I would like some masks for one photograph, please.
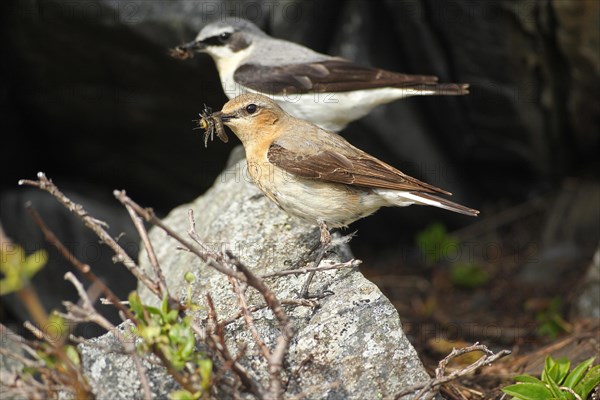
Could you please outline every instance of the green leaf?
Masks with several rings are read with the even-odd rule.
[[[548,355],[545,360],[545,364],[544,369],[546,371],[548,371],[556,364],[554,359],[550,356]]]
[[[188,357],[191,355],[195,348],[195,338],[193,335],[189,335],[185,337],[184,345],[181,351],[184,356]]]
[[[600,385],[600,365],[596,365],[592,367],[575,388],[576,393],[578,393],[583,399],[587,399],[587,398],[591,392],[596,386]]]
[[[5,295],[10,293],[15,292],[21,289],[23,285],[19,275],[16,273],[16,269],[11,271],[4,272],[5,276],[4,278],[0,280],[0,295]]]
[[[514,379],[517,382],[525,382],[536,383],[544,385],[542,381],[537,378],[530,375],[517,375],[519,376],[515,376]]]
[[[151,343],[156,341],[156,339],[160,336],[161,332],[161,328],[158,326],[143,326],[145,327],[140,327],[139,331],[139,335],[146,341]]]
[[[27,257],[22,247],[18,245],[0,247],[0,271],[5,276],[0,281],[0,295],[4,295],[21,290],[24,287],[28,285],[31,279],[39,270],[45,266],[48,260],[48,256],[46,250],[40,250],[28,256]]]
[[[480,287],[487,283],[489,279],[487,272],[480,266],[475,264],[453,264],[450,269],[450,278],[453,284],[459,287],[470,289]]]
[[[545,360],[545,365],[541,376],[541,380],[547,384],[551,381],[555,383],[557,382],[558,378],[559,371],[559,367],[556,362],[551,356],[547,356]]]
[[[80,365],[80,359],[79,354],[77,350],[74,346],[68,345],[65,346],[65,351],[67,356],[71,361],[74,365]]]
[[[553,398],[560,399],[567,399],[565,392],[561,391],[559,387],[555,381],[550,374],[556,375],[557,373],[558,367],[559,369],[558,364],[554,364],[551,369],[551,371],[549,375],[549,380],[546,382],[548,386]]]
[[[166,321],[168,312],[169,312],[168,301],[167,295],[164,295],[163,299],[161,303],[161,308],[160,310],[164,320]]]
[[[202,389],[206,392],[210,390],[211,378],[212,371],[213,365],[212,361],[209,359],[203,359],[198,362],[201,378],[201,385]]]
[[[143,318],[143,304],[142,306],[141,300],[137,292],[133,291],[129,294],[128,299],[130,308],[137,317],[142,318]]]
[[[554,380],[558,385],[562,385],[563,382],[567,376],[570,370],[570,366],[571,364],[569,359],[565,357],[562,357],[556,360],[556,377],[555,375]]]
[[[552,397],[552,393],[541,383],[517,383],[519,384],[510,385],[502,389],[503,392],[516,398],[520,400],[533,400],[548,399]]]
[[[48,255],[46,251],[42,249],[26,257],[25,262],[22,264],[23,272],[28,279],[31,279],[39,270],[45,266],[48,260]]]
[[[581,380],[585,375],[585,374],[588,369],[592,364],[596,357],[592,357],[582,362],[574,368],[564,381],[563,385],[570,388],[574,388]]]
[[[154,315],[161,317],[163,316],[161,309],[151,306],[144,306],[144,307],[149,314]]]
[[[166,322],[169,323],[174,323],[177,321],[178,317],[179,314],[177,310],[170,310],[166,315]]]

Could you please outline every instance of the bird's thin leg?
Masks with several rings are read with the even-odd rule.
[[[320,247],[319,245],[317,256],[314,262],[314,267],[318,267],[323,258],[328,250],[331,243],[331,235],[327,226],[323,221],[319,221],[320,235]],[[300,297],[302,298],[315,297],[308,294],[310,284],[316,272],[317,271],[311,271],[308,276],[307,279],[303,285],[300,293]]]

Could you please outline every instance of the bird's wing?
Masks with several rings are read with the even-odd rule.
[[[423,75],[411,75],[392,72],[376,68],[360,66],[339,57],[325,61],[308,63],[301,63],[273,66],[250,63],[241,65],[234,73],[234,80],[239,84],[262,93],[268,93],[273,95],[315,92],[344,92],[356,90],[390,87],[418,90],[434,91],[434,93],[450,95],[460,95],[468,93],[468,84],[458,84],[450,83],[438,84],[437,76]]]
[[[285,147],[285,143],[275,141],[269,148],[267,155],[268,160],[276,166],[288,172],[301,177],[312,179],[362,187],[433,193],[439,193],[450,195],[451,193],[413,178],[385,163],[354,147],[343,140],[337,141],[326,150],[315,150],[315,146],[305,149],[291,150]],[[303,147],[302,142],[296,144]]]

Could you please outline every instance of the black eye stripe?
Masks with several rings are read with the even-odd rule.
[[[210,37],[203,40],[201,42],[207,45],[214,46],[220,46],[224,44],[225,43],[222,43],[218,36],[212,36],[214,37]]]
[[[203,43],[206,45],[213,46],[221,46],[228,42],[231,37],[231,33],[227,32],[224,32],[218,35],[209,37],[201,41]]]

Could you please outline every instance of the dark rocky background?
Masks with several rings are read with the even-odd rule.
[[[169,58],[168,49],[191,39],[206,22],[231,14],[251,19],[273,36],[295,41],[322,52],[354,59],[361,63],[409,73],[438,75],[443,82],[470,82],[470,96],[413,98],[378,108],[371,115],[350,125],[343,134],[353,143],[407,172],[453,192],[457,201],[482,210],[482,219],[530,199],[555,196],[567,176],[598,183],[600,115],[599,3],[595,0],[485,1],[466,0],[312,1],[87,1],[17,0],[1,2],[2,55],[0,221],[8,236],[31,251],[44,245],[22,209],[32,192],[17,187],[16,182],[42,171],[111,223],[115,235],[124,230],[128,219],[112,197],[112,189],[124,189],[141,204],[152,206],[162,215],[206,191],[223,167],[233,146],[215,142],[206,149],[192,122],[204,103],[218,109],[226,101],[212,61],[207,55],[184,61]],[[414,246],[415,233],[433,221],[441,221],[451,229],[460,229],[474,220],[431,208],[413,207],[401,210],[389,208],[351,226],[360,232],[351,244],[357,256],[376,266],[380,256],[396,257]],[[122,283],[121,294],[131,287],[122,277],[124,268],[111,266],[110,256],[90,256],[83,251],[94,241],[50,198],[38,195],[34,199],[63,240],[72,243],[86,262],[99,263],[103,277]],[[45,291],[48,308],[56,307],[68,292],[61,280],[67,263],[53,255],[50,266],[35,280]],[[592,222],[588,243],[598,244],[598,221]]]

